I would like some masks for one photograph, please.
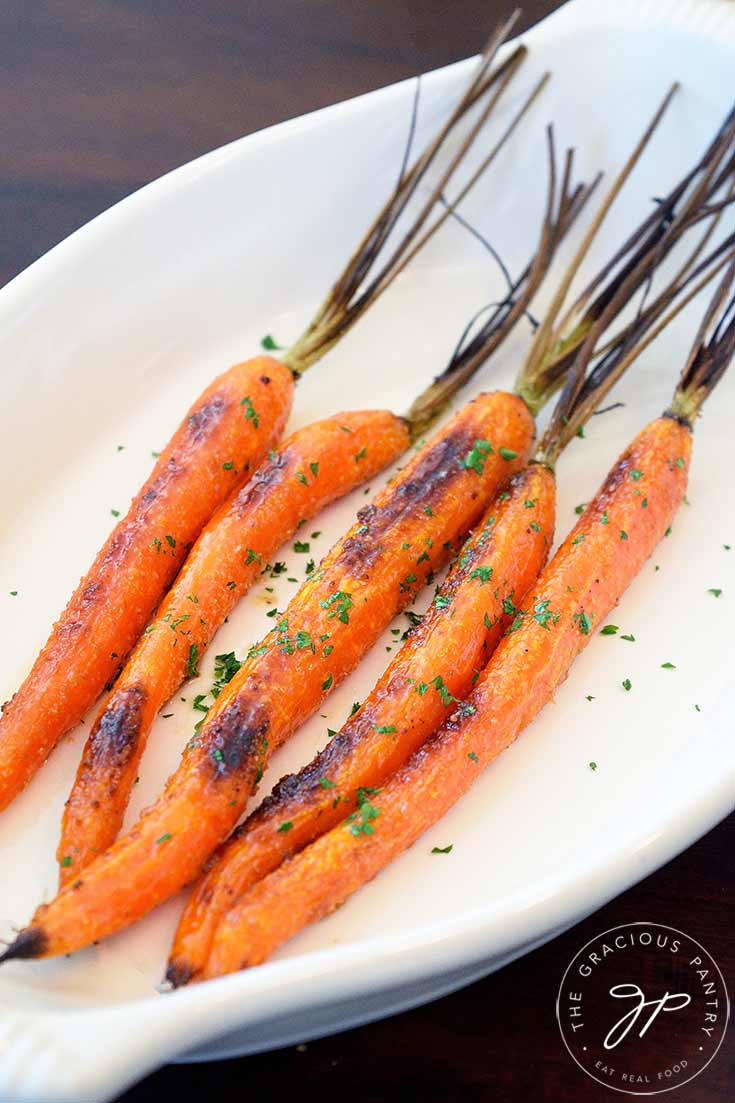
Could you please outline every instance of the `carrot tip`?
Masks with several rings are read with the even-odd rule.
[[[10,944],[0,956],[0,964],[12,959],[32,959],[40,957],[44,954],[47,943],[46,935],[40,927],[30,927],[21,931],[14,941]]]
[[[194,970],[184,962],[179,960],[173,960],[168,964],[165,976],[165,980],[171,984],[174,989],[188,984],[194,974]]]

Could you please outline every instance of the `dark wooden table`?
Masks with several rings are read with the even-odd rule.
[[[509,0],[30,0],[6,0],[0,8],[0,103],[0,193],[3,213],[0,243],[0,283],[9,279],[64,236],[130,192],[173,167],[242,134],[471,54],[497,17],[511,11]],[[670,864],[552,943],[479,983],[418,1010],[305,1046],[236,1061],[164,1069],[125,1095],[125,1103],[145,1103],[180,1091],[222,1098],[234,1087],[254,1098],[295,1099],[312,1092],[360,1103],[414,1097],[426,1100],[595,1103],[615,1098],[580,1072],[564,1050],[555,1021],[554,1004],[560,979],[572,955],[593,935],[629,920],[659,922],[685,930],[711,951],[735,991],[735,953],[731,933],[735,815]],[[683,1103],[724,1103],[735,1098],[735,1046],[732,1028],[717,1058],[702,1075],[674,1096]],[[526,0],[526,25],[555,9],[558,3]]]

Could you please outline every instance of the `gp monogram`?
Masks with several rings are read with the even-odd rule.
[[[725,981],[714,959],[701,945],[682,932],[656,923],[632,923],[601,933],[581,949],[569,965],[560,985],[556,1010],[562,1038],[572,1057],[589,1076],[611,1089],[633,1095],[653,1095],[683,1086],[700,1073],[713,1059],[724,1037],[729,1017],[729,1002]]]

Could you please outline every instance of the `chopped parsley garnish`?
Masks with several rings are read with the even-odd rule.
[[[628,535],[626,531],[624,530],[620,530],[620,539],[621,541],[626,540],[628,539]]]
[[[712,595],[717,598],[721,597],[722,592],[722,588],[711,588],[707,590],[707,593]]]
[[[661,664],[661,668],[663,669],[670,670],[675,670],[676,666],[672,663],[670,662],[666,662]]]
[[[493,575],[493,567],[482,566],[473,570],[470,575],[470,578],[479,578],[481,583],[484,584],[490,581]]]
[[[577,621],[579,629],[582,634],[587,635],[590,633],[592,626],[592,621],[585,611],[581,610],[579,614],[576,614],[574,619]]]
[[[170,840],[172,836],[168,831],[162,835],[156,840],[156,846],[166,842]]]
[[[434,597],[433,604],[436,609],[442,609],[451,605],[452,600],[452,596],[439,593]]]
[[[197,663],[199,651],[197,644],[191,644],[189,648],[186,667],[186,678],[190,679],[198,676]]]
[[[336,618],[344,624],[349,624],[349,610],[353,608],[352,596],[349,592],[341,591],[334,592],[326,601],[320,601],[320,607],[329,610],[327,619],[331,619]]]
[[[635,636],[631,633],[632,634],[627,634],[621,635],[621,637],[620,638],[628,642],[635,642]]]
[[[432,848],[431,853],[434,854],[449,854],[453,848],[453,844],[449,844],[448,846],[442,848],[436,846]]]
[[[519,454],[515,451],[501,446],[498,450],[499,455],[504,459],[508,461],[515,459]]]
[[[322,684],[321,688],[323,692],[328,691],[331,687],[333,683],[333,675],[330,673],[327,677]]]
[[[261,340],[261,347],[267,351],[276,351],[285,347],[280,345],[279,346],[271,334],[266,334]]]
[[[636,469],[632,469],[630,472],[630,476],[632,480],[636,482],[640,480],[643,476],[643,471]]]
[[[534,520],[530,522],[530,527],[533,531],[537,532],[541,532],[541,527],[537,521]]]
[[[488,457],[493,451],[491,443],[486,440],[476,439],[473,447],[467,455],[461,462],[461,466],[468,470],[473,470],[479,474],[483,473],[485,463]]]
[[[479,762],[479,758],[475,752],[473,751],[472,751],[468,753],[468,758],[470,758],[473,762],[477,763]]]
[[[258,415],[249,396],[245,396],[241,399],[241,403],[245,408],[245,414],[246,420],[252,421],[254,428],[258,428],[260,423]]]
[[[310,546],[309,542],[301,542],[303,541],[295,541],[293,546],[296,553],[307,554],[310,552]]]
[[[632,683],[630,679],[626,677],[621,684],[626,691],[630,691],[632,687]]]
[[[228,461],[222,464],[223,469],[229,471],[234,469],[234,462],[232,461]]]
[[[288,820],[281,823],[277,829],[277,833],[288,833],[293,827],[293,821]]]
[[[367,451],[366,447],[363,447],[359,452],[355,454],[355,462],[358,463],[366,457]]]
[[[72,865],[72,857],[69,855],[65,855],[60,861],[60,865],[65,868],[66,868]]]
[[[606,636],[616,635],[619,631],[619,627],[617,625],[609,624],[603,627],[600,632],[601,635]]]

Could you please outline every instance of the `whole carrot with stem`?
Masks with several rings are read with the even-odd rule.
[[[481,395],[457,413],[374,500],[360,511],[356,523],[334,547],[276,620],[273,630],[251,651],[239,671],[220,693],[163,792],[131,830],[85,868],[43,912],[46,919],[61,919],[53,934],[41,935],[41,953],[68,952],[131,924],[194,877],[215,847],[229,833],[259,780],[269,756],[320,704],[333,687],[353,668],[396,613],[410,601],[429,576],[446,563],[454,547],[480,517],[487,501],[524,461],[532,445],[535,425],[523,399],[502,392]],[[556,244],[587,193],[582,189],[570,189],[571,155],[561,188],[553,175],[541,252],[525,286],[541,278]],[[507,331],[517,318],[503,321]]]
[[[592,640],[594,630],[611,611],[669,527],[686,490],[694,421],[735,352],[735,297],[730,297],[735,270],[733,261],[707,313],[669,410],[642,430],[617,461],[593,500],[526,596],[511,625],[469,696],[380,791],[361,792],[355,810],[340,824],[248,890],[219,923],[203,977],[213,977],[264,961],[277,947],[308,924],[330,913],[416,840],[466,792],[482,769],[508,747],[553,696],[580,651]],[[537,454],[538,463],[553,465],[565,441],[558,429],[563,415],[571,424],[583,424],[584,408],[570,390],[558,419],[546,435]]]
[[[114,841],[121,826],[147,736],[159,709],[186,677],[196,672],[196,663],[227,614],[249,588],[260,567],[305,518],[375,474],[404,451],[418,425],[385,411],[365,411],[314,424],[294,436],[220,508],[195,544],[180,575],[142,637],[98,715],[86,745],[64,815],[58,853],[61,885],[76,879],[80,870]],[[429,239],[500,151],[545,84],[545,76],[533,89],[487,157],[436,222],[418,235],[439,192],[436,188],[388,262],[375,290],[362,292],[358,276],[364,281],[385,233],[385,223],[394,221],[406,200],[402,184],[390,202],[371,231],[305,335],[283,358],[296,371],[301,372],[335,341]],[[568,209],[560,207],[559,230],[542,241],[537,256],[514,289],[513,310],[495,319],[493,333],[508,332],[544,278],[560,236],[581,208],[586,192],[568,196]],[[516,52],[494,77],[482,78],[484,62],[449,123],[475,102],[479,91],[497,79],[499,87],[436,187],[442,188],[512,75],[522,52]],[[496,35],[487,54],[491,57],[499,39]]]
[[[521,46],[491,72],[497,49],[516,21],[514,16],[492,36],[472,81],[433,142],[409,169],[404,162],[398,185],[304,335],[281,360],[259,356],[228,369],[201,394],[155,464],[152,473],[82,579],[23,684],[3,708],[0,718],[0,811],[22,791],[63,735],[76,725],[105,688],[114,681],[125,658],[178,571],[189,548],[218,506],[250,475],[280,437],[290,412],[295,379],[324,355],[386,289],[412,256],[448,216],[448,210],[415,241],[434,207],[438,193],[433,193],[422,207],[409,237],[397,246],[381,268],[377,263],[399,218],[457,125],[489,91],[489,99],[439,178],[440,191],[446,186],[523,60],[526,50]],[[464,195],[498,152],[513,129],[511,125],[463,190]]]
[[[176,930],[167,976],[174,985],[202,976],[219,921],[249,887],[343,818],[345,803],[354,804],[358,794],[380,786],[441,722],[442,707],[469,693],[471,681],[498,641],[502,614],[514,611],[513,598],[523,594],[542,566],[540,546],[532,540],[532,530],[548,539],[553,531],[555,484],[553,474],[545,464],[535,463],[514,477],[504,498],[489,507],[485,523],[492,522],[492,533],[480,529],[479,544],[470,540],[424,621],[386,671],[357,714],[349,719],[337,737],[299,774],[282,779],[273,792],[218,851],[194,889]],[[721,267],[726,241],[693,267],[690,263],[613,339],[605,344],[593,377],[580,400],[583,417],[573,428],[579,429],[625,369],[668,320],[664,312],[674,301],[673,314]],[[605,308],[593,302],[591,323],[577,328],[587,335],[577,354],[585,363],[593,357],[604,329],[630,299],[644,279],[650,280],[671,246],[663,234],[651,233],[647,248],[636,248],[636,264],[628,264],[614,277],[609,262],[602,268],[607,277],[597,281]],[[554,319],[564,308],[565,297],[559,296],[539,329],[520,377],[522,385],[537,365],[552,365],[566,332]],[[680,240],[683,226],[695,225],[703,198],[699,188],[679,207],[662,206],[670,239]],[[560,282],[567,287],[593,239],[590,233]],[[557,409],[556,417],[566,417],[566,394]],[[569,428],[560,423],[558,430],[565,441],[569,439]],[[620,180],[613,185],[611,195],[619,190]],[[643,227],[657,229],[647,218]],[[713,167],[705,160],[705,173]]]

